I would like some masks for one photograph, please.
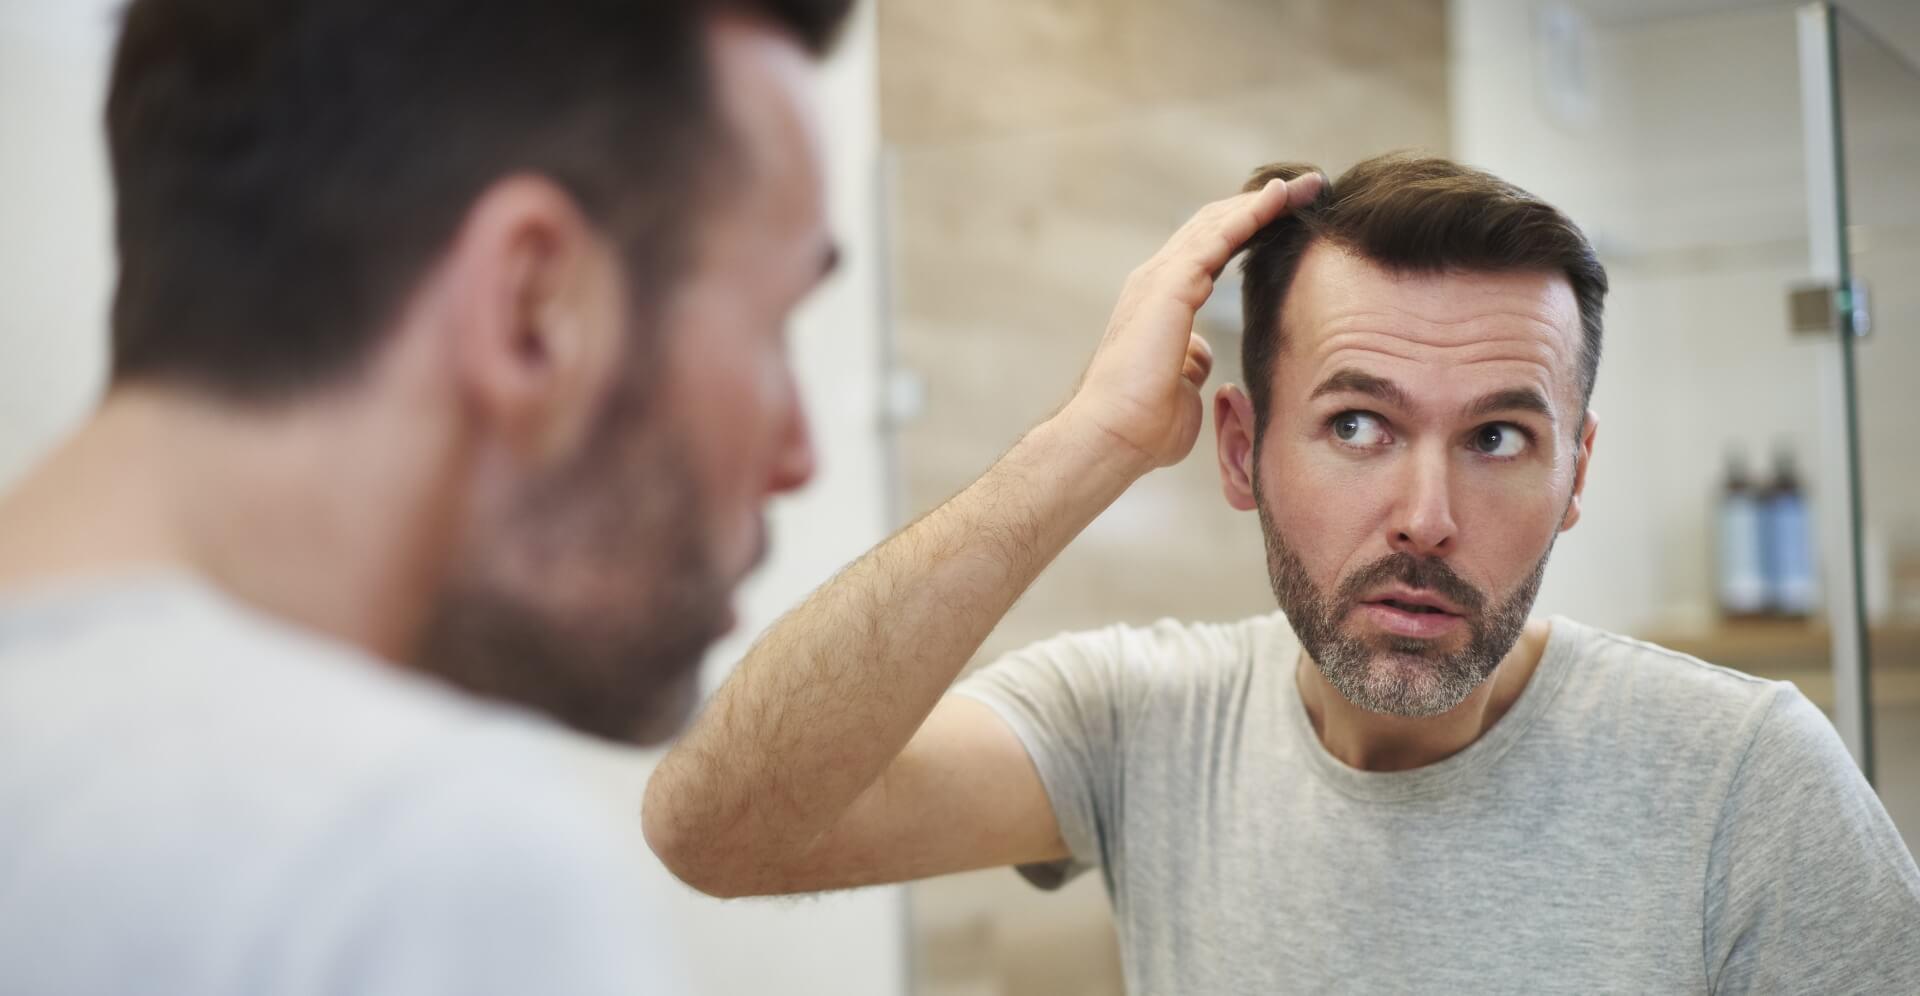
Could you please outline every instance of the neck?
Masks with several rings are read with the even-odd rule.
[[[176,571],[196,576],[258,609],[395,661],[405,659],[428,610],[455,517],[446,514],[451,461],[432,461],[433,422],[417,412],[382,411],[378,400],[355,392],[268,411],[236,409],[195,395],[145,388],[118,388],[94,415],[0,503],[0,590],[149,571]]]
[[[1526,686],[1544,652],[1551,625],[1543,620],[1530,620],[1515,645],[1488,677],[1454,709],[1434,717],[1410,718],[1372,712],[1356,706],[1330,684],[1306,652],[1301,653],[1295,680],[1313,728],[1328,752],[1350,767],[1371,771],[1404,771],[1436,763],[1470,746],[1506,714]]]

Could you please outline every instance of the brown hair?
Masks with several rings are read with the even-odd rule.
[[[1259,427],[1264,427],[1270,399],[1273,362],[1285,343],[1279,315],[1301,256],[1314,240],[1323,240],[1401,273],[1494,272],[1534,269],[1558,270],[1567,276],[1578,303],[1583,332],[1579,379],[1583,410],[1595,383],[1602,342],[1602,311],[1609,280],[1592,247],[1579,228],[1554,207],[1488,173],[1443,158],[1393,154],[1362,161],[1325,186],[1317,199],[1264,227],[1248,243],[1243,261],[1243,373]],[[1245,189],[1256,190],[1274,178],[1291,179],[1319,170],[1307,164],[1275,163],[1256,170]]]
[[[127,7],[115,57],[105,119],[117,199],[115,225],[121,271],[112,309],[112,379],[183,383],[242,400],[274,400],[347,376],[364,361],[401,299],[443,249],[474,201],[495,181],[514,172],[536,172],[563,186],[624,253],[637,308],[644,315],[676,271],[687,230],[726,137],[712,99],[704,29],[714,14],[738,11],[765,18],[817,55],[828,47],[852,0],[135,0]]]

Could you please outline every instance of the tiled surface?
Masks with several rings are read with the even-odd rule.
[[[1163,23],[1156,4],[1099,5],[1109,24],[1076,30],[1064,27],[1092,4],[981,2],[964,5],[971,20],[987,9],[1009,10],[1001,69],[955,78],[939,75],[914,45],[936,50],[924,0],[896,0],[881,7],[882,103],[891,163],[892,324],[899,363],[927,378],[928,408],[898,439],[909,516],[962,488],[1025,430],[1064,400],[1102,328],[1122,278],[1201,203],[1234,191],[1254,165],[1281,158],[1314,160],[1334,170],[1386,148],[1445,149],[1444,41],[1439,3],[1367,5],[1366,24],[1392,25],[1407,49],[1392,60],[1356,41],[1362,27],[1333,28],[1332,5],[1215,2],[1195,6],[1179,30]],[[1062,558],[988,643],[988,655],[1065,628],[1169,614],[1224,618],[1270,608],[1253,519],[1230,512],[1219,499],[1210,432],[1185,464],[1144,481]],[[1096,59],[1120,64],[1076,78],[1102,82],[1105,112],[1049,104],[1050,69],[1021,68],[1032,61]],[[1180,85],[1188,77],[1166,67],[1211,61],[1241,64],[1237,78],[1218,68],[1208,79],[1245,85],[1199,99]],[[1128,49],[1081,51],[1092,34],[1155,30],[1165,42],[1153,60]],[[1207,329],[1223,359],[1217,380],[1237,377],[1235,330]],[[1248,27],[1278,7],[1301,11],[1288,31]],[[1044,7],[1051,48],[1029,37]],[[1295,98],[1291,83],[1311,78],[1312,101]],[[1174,523],[1179,542],[1143,542],[1143,528],[1163,538]],[[1269,41],[1257,59],[1242,53],[1250,37]],[[1379,57],[1378,73],[1345,60]]]

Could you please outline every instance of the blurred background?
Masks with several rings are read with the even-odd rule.
[[[1602,419],[1583,522],[1559,543],[1538,608],[1650,639],[1734,668],[1794,681],[1833,717],[1910,843],[1920,847],[1920,280],[1920,4],[1898,0],[1799,5],[1718,0],[947,0],[868,0],[826,74],[824,94],[835,217],[850,263],[795,323],[796,348],[824,459],[819,483],[776,513],[777,553],[744,598],[750,633],[881,537],[965,485],[1025,429],[1065,399],[1126,275],[1201,203],[1234,191],[1253,166],[1279,159],[1315,161],[1333,175],[1359,159],[1398,148],[1443,154],[1487,168],[1563,207],[1595,239],[1614,281],[1596,407]],[[108,0],[0,0],[0,488],[98,398],[112,270],[109,188],[98,121],[117,4]],[[1047,895],[1002,870],[818,899],[716,903],[660,877],[702,992],[972,996],[1122,992],[1107,902],[1094,876]],[[979,659],[1063,630],[1160,618],[1229,619],[1272,610],[1256,522],[1219,499],[1208,434],[1190,461],[1145,479],[1088,530],[1007,618]],[[1237,379],[1238,303],[1231,276],[1201,321],[1222,360],[1216,379]],[[635,798],[652,758],[582,747],[612,792]],[[745,637],[715,649],[707,678],[717,683]]]

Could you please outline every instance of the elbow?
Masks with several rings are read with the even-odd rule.
[[[723,899],[740,898],[755,894],[732,874],[724,861],[714,860],[711,849],[692,845],[681,835],[658,829],[656,822],[643,818],[643,831],[649,846],[662,865],[676,878],[689,887],[712,898]]]
[[[662,857],[662,862],[675,877],[688,887],[711,898],[722,900],[744,898],[758,894],[729,878],[722,869],[695,862],[675,861]]]
[[[674,805],[656,775],[650,782],[642,806],[642,832],[648,846],[664,867],[684,884],[708,896],[723,899],[739,898],[753,894],[739,878],[736,863],[725,859],[730,849]]]

